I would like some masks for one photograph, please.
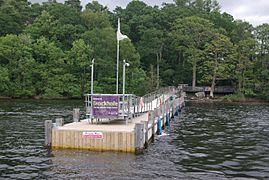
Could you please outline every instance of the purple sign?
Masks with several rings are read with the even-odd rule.
[[[93,116],[96,117],[114,117],[118,116],[118,111],[119,111],[118,107],[119,103],[119,98],[118,96],[102,95],[96,95],[92,97],[93,99]]]

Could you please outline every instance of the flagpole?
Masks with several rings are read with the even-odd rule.
[[[119,86],[118,88],[119,84],[119,41],[117,38],[117,67],[116,74],[117,72],[116,77],[116,94],[118,94]]]
[[[118,22],[117,37],[117,67],[116,74],[117,72],[116,77],[116,94],[120,93],[119,92],[119,63],[120,47],[120,40],[122,40],[126,38],[129,38],[125,35],[121,34],[120,29],[120,18],[118,18]]]

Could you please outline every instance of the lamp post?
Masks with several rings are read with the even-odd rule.
[[[127,67],[131,65],[124,60],[123,61],[123,88],[122,92],[123,96],[123,107],[124,117],[125,115],[125,68],[127,65]]]
[[[94,63],[95,59],[92,59],[92,64],[90,65],[91,69],[91,108],[90,119],[92,122],[92,119],[93,115],[92,117],[93,111],[93,83],[94,69]]]
[[[95,59],[92,59],[92,65],[90,65],[91,67],[91,95],[93,95],[93,83],[94,69],[94,63]]]

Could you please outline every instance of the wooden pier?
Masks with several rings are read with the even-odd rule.
[[[176,91],[171,89],[169,90],[150,94],[144,97],[145,102],[143,106],[138,103],[132,103],[131,111],[130,110],[131,115],[126,116],[127,120],[124,119],[111,121],[107,119],[103,119],[101,123],[97,121],[91,122],[89,119],[79,120],[79,110],[74,108],[73,117],[74,123],[64,124],[62,118],[58,118],[54,124],[51,120],[45,121],[45,145],[52,148],[60,148],[83,149],[95,151],[113,151],[133,153],[141,153],[148,146],[149,142],[154,141],[155,134],[161,134],[166,125],[164,124],[170,125],[171,118],[178,113],[184,105],[184,93],[182,92],[182,88]]]
[[[184,92],[189,93],[193,93],[202,92],[209,93],[211,89],[211,87],[207,86],[201,86],[197,87],[199,86],[194,87],[190,86],[184,86],[183,88]],[[232,86],[216,86],[214,89],[214,93],[223,94],[230,94],[236,92],[236,89]]]

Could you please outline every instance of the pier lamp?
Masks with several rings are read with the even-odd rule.
[[[91,109],[90,115],[90,119],[92,123],[92,118],[93,116],[92,117],[93,109],[93,104],[92,106],[93,102],[93,97],[92,99],[93,95],[93,92],[94,94],[93,89],[93,85],[94,87],[93,83],[94,69],[94,63],[95,59],[92,59],[92,64],[90,65],[91,69],[91,96],[90,94],[91,100],[91,106],[90,111]]]
[[[128,67],[131,65],[124,60],[123,61],[123,88],[122,92],[123,96],[123,111],[125,116],[125,69],[126,65]]]

